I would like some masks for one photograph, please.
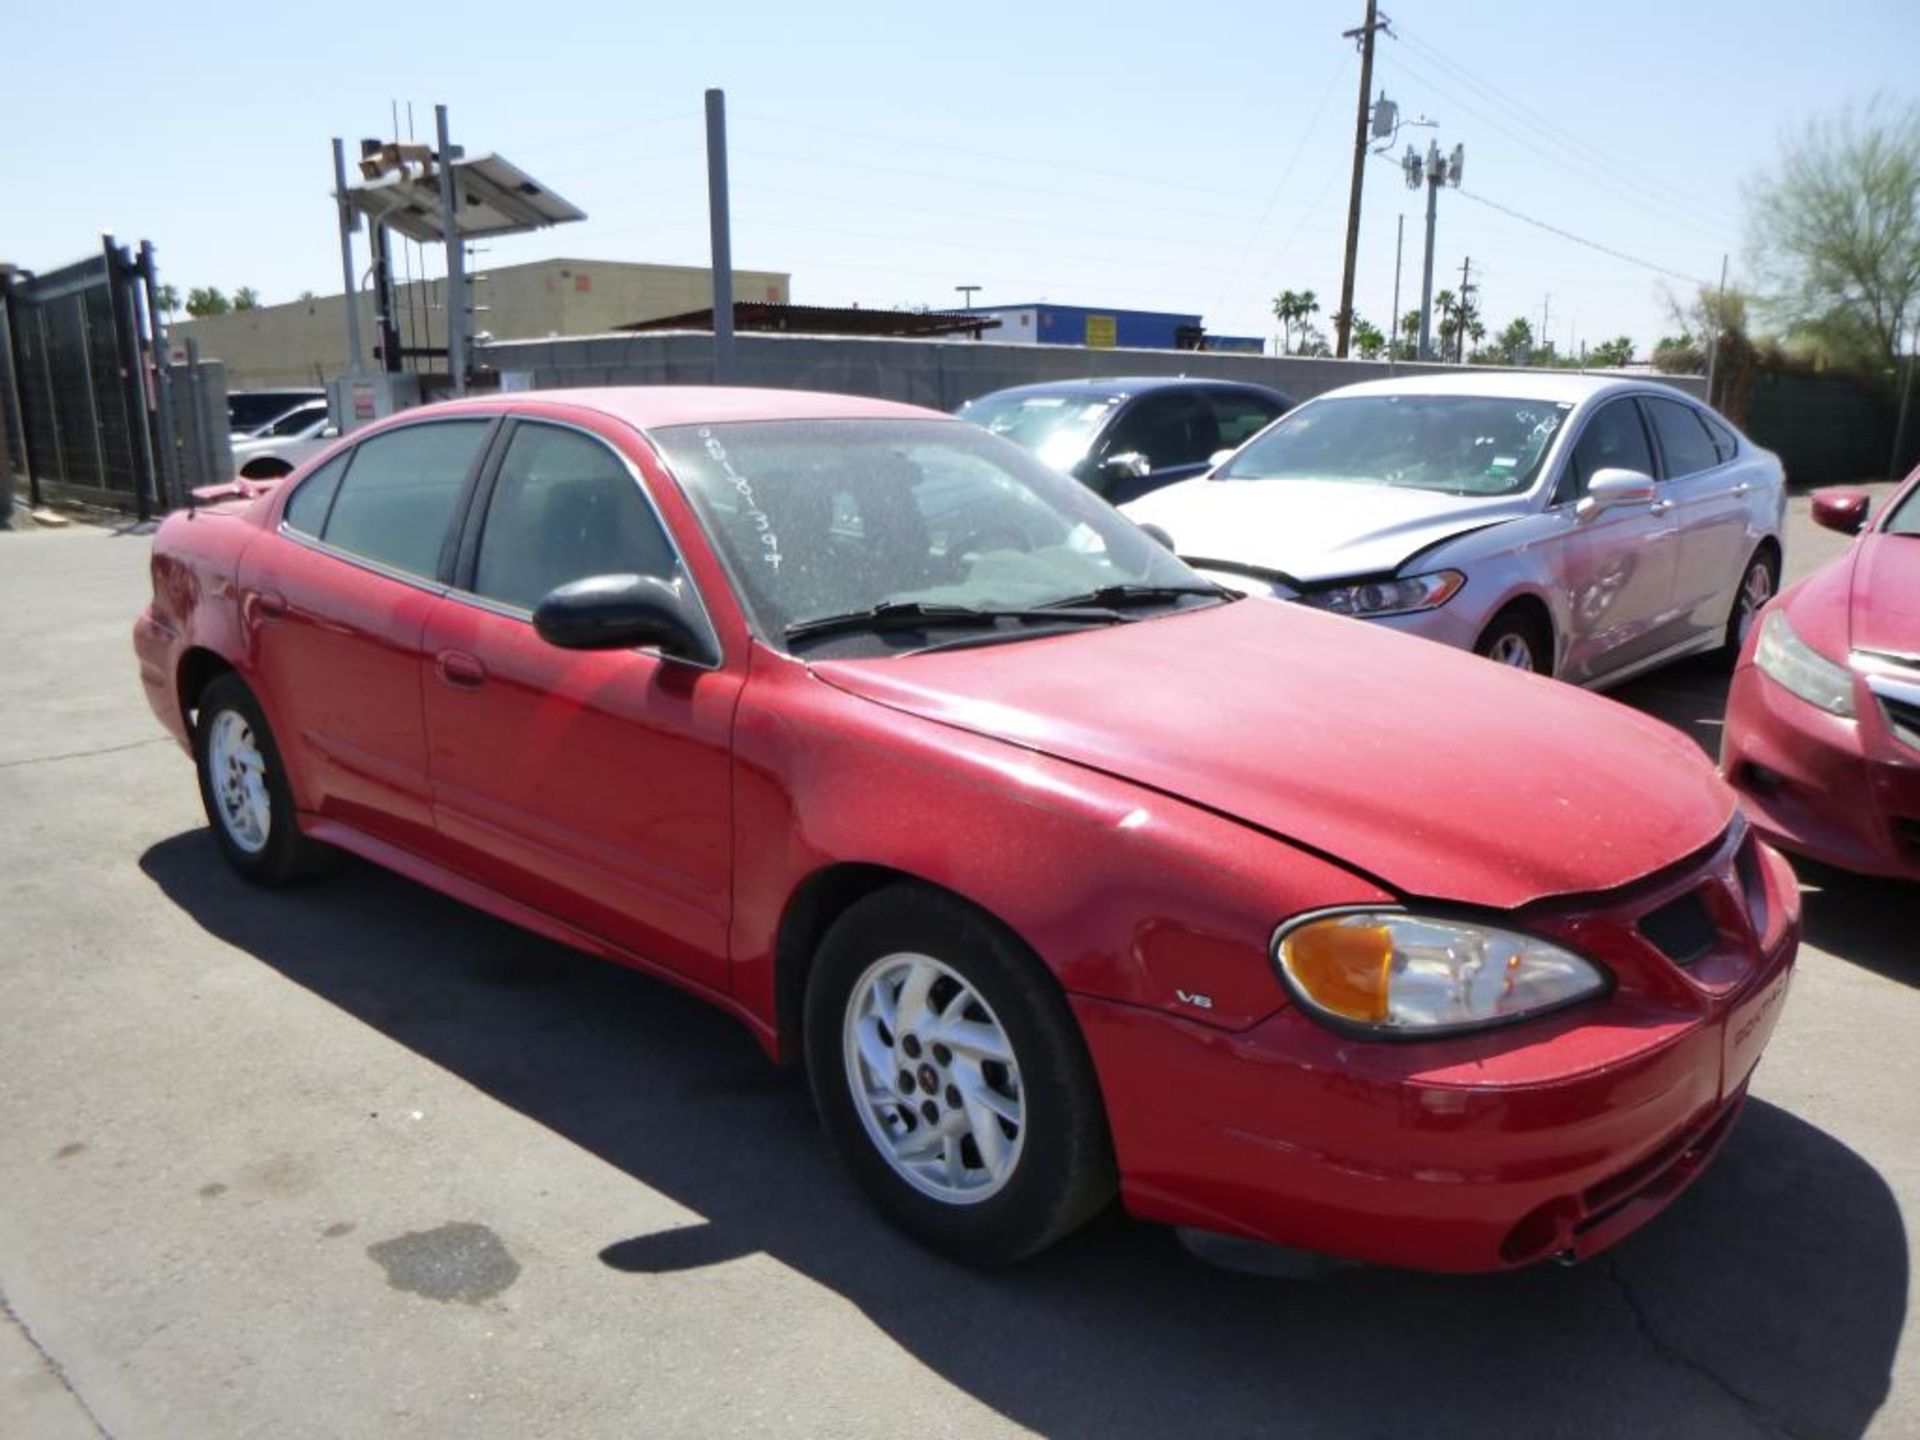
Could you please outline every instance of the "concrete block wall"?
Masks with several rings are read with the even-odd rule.
[[[1458,371],[1458,366],[1288,357],[875,338],[742,334],[735,336],[736,384],[837,392],[903,401],[948,411],[981,394],[1012,385],[1092,376],[1183,375],[1264,383],[1300,401],[1339,386],[1387,376]],[[695,331],[497,342],[479,350],[477,361],[540,389],[617,384],[705,384],[711,381],[711,335]],[[1655,377],[1702,399],[1705,382],[1697,377]]]

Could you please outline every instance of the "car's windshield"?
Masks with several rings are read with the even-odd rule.
[[[845,420],[680,425],[651,432],[712,536],[759,631],[777,644],[794,625],[890,605],[944,605],[992,610],[1040,608],[1119,585],[1207,589],[1207,583],[1092,493],[1004,441],[956,420]]]
[[[958,411],[959,418],[977,424],[1026,448],[1057,469],[1068,472],[1081,460],[1120,397],[1082,394],[1027,394],[992,394],[969,402]]]
[[[1224,480],[1314,480],[1412,488],[1478,496],[1516,494],[1529,488],[1571,408],[1569,404],[1514,398],[1420,394],[1395,394],[1328,398],[1300,407],[1253,441],[1215,475]]]

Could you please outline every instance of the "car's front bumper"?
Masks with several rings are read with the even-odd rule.
[[[1866,684],[1856,684],[1857,719],[1838,717],[1793,695],[1748,662],[1737,669],[1729,693],[1720,765],[1754,827],[1780,847],[1836,867],[1867,874],[1920,881],[1920,753],[1894,739]]]
[[[1799,936],[1798,892],[1785,861],[1755,844],[1767,920],[1742,953],[1724,952],[1659,995],[1621,990],[1601,1001],[1503,1031],[1420,1045],[1362,1041],[1335,1034],[1292,1006],[1237,1034],[1112,1003],[1074,998],[1105,1092],[1128,1209],[1144,1218],[1381,1264],[1454,1272],[1493,1270],[1603,1250],[1654,1217],[1704,1169],[1732,1129],[1754,1066],[1780,1013]],[[1723,883],[1694,875],[1681,888]]]

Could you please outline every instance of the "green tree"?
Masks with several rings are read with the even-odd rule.
[[[1492,349],[1506,364],[1525,365],[1531,363],[1533,357],[1534,339],[1530,321],[1525,317],[1516,317],[1497,333],[1492,343]]]
[[[176,288],[170,284],[162,283],[155,288],[154,301],[163,316],[171,317],[181,309],[180,297]]]
[[[1356,317],[1349,332],[1352,349],[1361,359],[1378,360],[1386,353],[1388,343],[1385,334],[1376,326],[1363,318]]]
[[[1883,98],[1815,120],[1764,177],[1749,184],[1749,250],[1766,299],[1763,307],[1790,345],[1797,340],[1835,364],[1890,366],[1920,311],[1920,100],[1896,104]]]
[[[224,293],[216,287],[193,287],[188,294],[185,307],[189,317],[197,318],[228,313],[233,306]]]
[[[1273,312],[1283,325],[1285,353],[1292,354],[1304,351],[1312,316],[1321,310],[1315,292],[1308,290],[1297,292],[1287,289],[1273,299],[1272,306]]]
[[[1631,363],[1633,356],[1633,343],[1630,337],[1622,335],[1591,347],[1587,354],[1587,365],[1596,368],[1619,369]]]
[[[1394,344],[1393,351],[1396,359],[1416,359],[1421,316],[1419,309],[1407,310],[1401,317],[1398,325],[1399,337]]]
[[[232,300],[233,310],[240,311],[256,309],[260,304],[258,292],[249,286],[243,286],[236,290]]]
[[[1476,298],[1479,287],[1468,284],[1459,296],[1451,290],[1441,290],[1434,295],[1433,304],[1438,323],[1439,357],[1461,362],[1465,355],[1465,342],[1469,339],[1477,342],[1485,337],[1485,329],[1480,317]]]

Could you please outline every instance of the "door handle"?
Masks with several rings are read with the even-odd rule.
[[[1673,502],[1665,499],[1657,499],[1649,503],[1648,513],[1654,515],[1665,515],[1673,506]]]
[[[1750,492],[1751,487],[1750,483],[1742,481],[1733,487],[1732,494],[1736,496],[1743,496]]]
[[[436,657],[436,669],[442,680],[456,687],[466,689],[478,689],[486,680],[486,670],[481,661],[468,653],[456,651],[442,651]]]
[[[276,591],[263,590],[256,593],[255,600],[257,612],[262,618],[273,619],[284,617],[288,613],[289,607],[285,597]]]

